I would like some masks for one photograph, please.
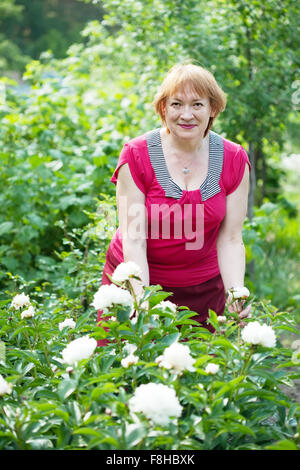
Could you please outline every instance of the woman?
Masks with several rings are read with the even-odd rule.
[[[119,226],[109,246],[103,271],[102,284],[111,283],[106,274],[111,274],[122,261],[133,261],[141,267],[144,286],[160,284],[164,290],[174,294],[168,299],[178,305],[184,305],[199,314],[193,318],[208,328],[206,323],[209,307],[221,316],[225,307],[225,294],[230,288],[244,287],[245,261],[245,250],[242,238],[242,228],[247,210],[249,175],[251,168],[248,157],[242,146],[222,137],[211,130],[214,120],[226,105],[225,95],[210,72],[194,64],[174,65],[168,73],[155,97],[154,103],[156,112],[160,115],[163,126],[131,140],[123,147],[117,167],[111,179],[116,186]],[[136,281],[131,281],[135,292],[140,293],[141,285]],[[241,310],[244,301],[235,305],[234,310]],[[101,311],[98,311],[98,322],[101,318]]]

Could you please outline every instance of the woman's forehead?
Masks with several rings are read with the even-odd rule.
[[[204,93],[200,93],[192,87],[189,85],[186,86],[181,88],[174,91],[169,97],[169,99],[171,99],[178,98],[179,100],[186,101],[191,101],[201,99],[205,100],[207,98]]]

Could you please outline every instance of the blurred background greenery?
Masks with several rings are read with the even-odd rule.
[[[0,282],[3,299],[8,288],[19,289],[26,285],[44,295],[55,291],[57,295],[80,298],[83,308],[87,307],[93,289],[99,286],[106,249],[116,226],[115,186],[109,181],[124,142],[160,124],[151,103],[158,84],[172,64],[189,59],[211,70],[228,96],[228,105],[215,124],[214,130],[229,139],[242,144],[247,151],[252,164],[248,216],[244,230],[247,259],[246,284],[257,297],[267,299],[280,309],[291,309],[300,320],[299,217],[300,139],[299,135],[300,107],[300,67],[299,2],[294,0],[267,0],[263,3],[256,0],[184,0],[102,0],[0,0],[0,160],[1,164],[0,185]]]

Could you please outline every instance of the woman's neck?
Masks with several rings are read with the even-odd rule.
[[[185,139],[179,138],[173,134],[167,133],[166,128],[162,128],[161,135],[166,143],[173,149],[179,152],[189,154],[200,154],[207,149],[208,139],[208,134],[203,138],[199,142],[199,138],[195,139]]]

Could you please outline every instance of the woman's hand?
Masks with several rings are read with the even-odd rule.
[[[251,311],[251,303],[244,309],[244,305],[246,301],[250,294],[249,290],[245,287],[240,288],[232,288],[227,291],[226,305],[229,312],[233,313],[237,313],[240,319],[248,317]]]

